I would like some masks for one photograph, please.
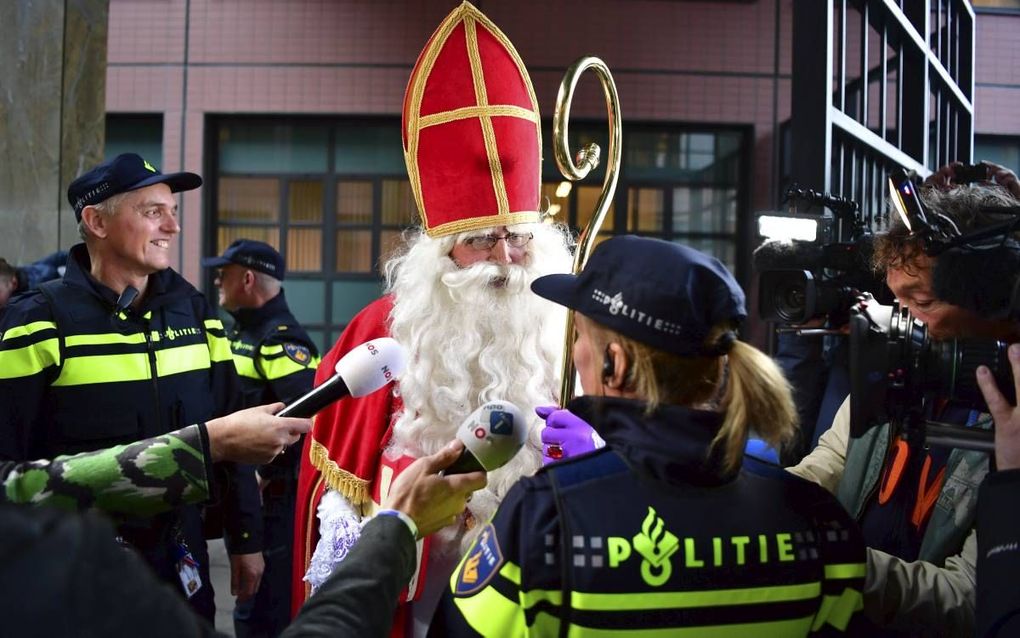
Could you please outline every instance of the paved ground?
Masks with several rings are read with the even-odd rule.
[[[230,636],[234,636],[234,632],[232,612],[234,607],[234,598],[230,593],[230,572],[228,559],[222,539],[208,541],[208,547],[210,558],[210,570],[216,597],[216,629]]]

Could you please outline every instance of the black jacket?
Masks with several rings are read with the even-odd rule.
[[[1020,586],[1017,579],[1020,574],[1020,469],[990,473],[980,488],[977,517],[978,537],[977,586],[977,635],[982,637],[991,636],[1020,636]]]
[[[280,401],[288,403],[312,389],[319,353],[311,339],[289,310],[283,290],[260,308],[243,308],[230,313],[236,322],[228,334],[245,397],[245,406],[252,406]]]
[[[316,369],[320,360],[318,350],[306,332],[289,310],[283,290],[260,308],[244,308],[230,313],[236,322],[228,333],[235,364],[241,383],[244,405],[248,407],[281,401],[288,404],[313,388]],[[270,464],[260,468],[259,472],[265,480],[296,476],[303,445],[299,442],[290,446]]]
[[[71,248],[64,279],[48,283],[11,304],[0,325],[0,367],[5,373],[0,380],[0,458],[21,461],[94,450],[156,436],[239,409],[239,382],[222,325],[202,295],[171,268],[149,276],[147,294],[137,309],[117,309],[117,294],[90,276],[90,259],[83,243]],[[231,554],[261,551],[261,517],[258,492],[252,469],[222,463],[223,479],[220,486],[228,518],[227,541]],[[166,542],[169,517],[132,525],[131,539]]]
[[[125,551],[112,540],[113,530],[98,514],[79,516],[42,508],[0,505],[0,634],[11,637],[36,636],[51,638],[105,638],[113,636],[144,636],[148,638],[187,638],[218,635],[209,624],[201,620],[169,586],[156,580],[132,552]],[[388,635],[400,590],[412,576],[415,563],[415,543],[407,527],[396,517],[379,517],[366,524],[359,542],[285,632],[283,636],[366,637]]]
[[[707,635],[720,626],[749,635],[803,635],[841,632],[860,605],[865,569],[865,548],[855,525],[831,495],[819,487],[781,471],[725,473],[709,446],[722,421],[717,413],[667,406],[646,418],[643,402],[583,397],[572,402],[569,409],[591,423],[607,443],[607,448],[548,467],[514,485],[461,563],[431,631],[433,635],[522,635],[527,627],[533,635],[558,636],[561,621],[570,625],[571,635],[585,635],[587,628],[621,636],[639,629],[675,630],[697,628]]]

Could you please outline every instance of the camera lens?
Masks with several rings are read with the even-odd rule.
[[[781,320],[789,322],[799,322],[805,320],[805,315],[807,295],[804,281],[788,281],[777,287],[774,293],[774,302],[775,312]]]
[[[986,409],[983,397],[976,381],[976,369],[983,364],[990,369],[999,388],[1011,403],[1015,403],[1015,388],[1007,352],[1008,344],[1000,341],[967,339],[931,342],[924,372],[928,380],[925,385],[936,388],[941,396],[966,403],[977,409]]]

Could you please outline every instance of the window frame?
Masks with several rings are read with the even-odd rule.
[[[383,187],[386,180],[407,181],[406,170],[399,173],[337,173],[337,145],[339,132],[367,125],[400,127],[397,117],[317,117],[224,114],[208,117],[206,129],[207,166],[204,173],[210,177],[204,190],[203,240],[204,254],[218,254],[217,237],[221,226],[268,226],[272,224],[221,222],[218,208],[219,182],[222,177],[270,177],[280,180],[278,229],[281,251],[285,257],[291,224],[288,207],[291,182],[305,180],[322,181],[324,191],[321,230],[322,269],[317,272],[302,271],[288,272],[287,281],[317,281],[325,288],[323,322],[310,322],[304,327],[313,333],[321,333],[325,347],[330,346],[346,325],[333,316],[335,289],[338,282],[382,282],[381,262],[386,250],[383,240],[384,232],[401,232],[419,223],[416,212],[404,227],[383,223]],[[737,135],[736,174],[732,182],[709,179],[686,181],[634,176],[625,164],[620,167],[613,215],[605,220],[600,235],[627,234],[628,194],[631,187],[654,188],[663,190],[663,224],[659,231],[636,231],[630,233],[682,243],[685,239],[729,242],[732,247],[734,275],[746,287],[750,273],[750,247],[754,241],[750,205],[751,165],[754,139],[752,125],[662,122],[639,122],[625,125],[623,133],[624,149],[632,136],[651,133],[677,136],[688,134]],[[241,126],[253,125],[319,126],[328,129],[326,169],[324,173],[221,172],[219,133],[224,126]],[[703,231],[678,232],[674,227],[673,197],[677,187],[736,189],[736,225],[733,232]],[[372,218],[370,223],[343,224],[337,217],[338,189],[344,181],[363,181],[372,183]],[[337,234],[345,229],[370,232],[372,268],[366,272],[344,272],[337,269],[338,245]],[[565,223],[577,233],[578,206],[577,185],[602,190],[602,176],[597,174],[580,182],[574,182],[566,210],[556,215],[555,221]],[[543,122],[543,184],[558,184],[562,177],[553,182],[549,178],[559,174],[551,154],[551,119]],[[606,123],[596,120],[572,121],[572,132],[599,135]],[[214,272],[205,272],[203,278],[204,289],[215,306]],[[297,224],[294,228],[315,226],[311,224]]]

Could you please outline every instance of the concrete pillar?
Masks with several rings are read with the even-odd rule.
[[[15,264],[23,264],[75,243],[78,237],[73,212],[65,197],[68,185],[83,169],[102,161],[105,136],[105,94],[108,15],[108,0],[19,0],[15,2],[0,2],[0,223],[0,256]]]

